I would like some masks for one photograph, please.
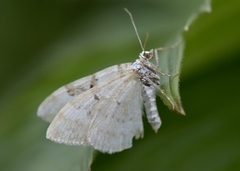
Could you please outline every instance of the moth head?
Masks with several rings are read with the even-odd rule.
[[[151,51],[142,51],[139,56],[140,59],[149,60],[153,57],[153,49],[149,50]]]

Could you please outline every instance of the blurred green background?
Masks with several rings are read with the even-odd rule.
[[[150,35],[146,48],[147,49],[163,46],[172,38],[182,30],[189,16],[198,10],[203,0],[173,0],[112,1],[108,0],[92,1],[63,0],[57,1],[53,0],[33,1],[2,0],[0,7],[0,100],[0,170],[9,171],[21,170],[26,171],[36,171],[79,170],[83,149],[54,143],[45,139],[45,134],[48,124],[35,116],[38,105],[53,91],[59,87],[74,80],[115,64],[134,61],[141,50],[129,18],[122,8],[127,7],[132,13],[140,35],[143,41],[147,31]],[[184,34],[186,41],[185,56],[183,61],[180,88],[183,105],[187,115],[181,116],[168,110],[158,97],[158,105],[163,124],[158,133],[154,133],[144,117],[145,136],[142,140],[134,140],[133,148],[112,155],[98,153],[93,162],[92,170],[132,170],[197,171],[240,171],[240,165],[240,90],[240,32],[240,1],[230,0],[213,0],[212,5],[212,13],[202,13]]]

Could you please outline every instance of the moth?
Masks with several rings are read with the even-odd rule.
[[[130,17],[142,50],[137,60],[133,63],[126,63],[112,66],[89,76],[79,79],[60,88],[55,91],[41,103],[38,109],[37,115],[47,121],[51,123],[47,130],[46,138],[58,143],[62,143],[70,145],[84,145],[91,146],[98,151],[109,153],[119,152],[132,147],[132,139],[143,137],[143,126],[142,117],[143,111],[142,109],[144,104],[146,116],[154,131],[157,132],[161,125],[161,121],[156,104],[156,94],[163,94],[171,104],[173,110],[175,106],[160,87],[161,84],[159,74],[167,76],[172,76],[158,71],[157,69],[158,61],[157,51],[164,48],[159,48],[148,51],[144,50],[136,27],[131,13],[125,8]],[[156,59],[156,66],[149,61],[154,55]]]

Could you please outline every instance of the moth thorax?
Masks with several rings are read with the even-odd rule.
[[[149,60],[153,57],[153,50],[149,50],[151,51],[142,51],[139,56],[140,59]]]

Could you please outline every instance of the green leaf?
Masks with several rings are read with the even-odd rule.
[[[180,76],[182,59],[184,54],[184,40],[182,37],[183,28],[179,27],[175,34],[177,34],[176,35],[171,42],[173,42],[172,44],[167,47],[158,48],[158,52],[163,51],[162,52],[158,54],[158,59],[160,75],[161,83],[160,88],[164,91],[161,93],[160,91],[159,95],[162,99],[164,103],[168,106],[168,108],[177,112],[181,114],[185,115],[185,112],[182,106],[179,90],[179,78]],[[201,3],[200,2],[199,6],[194,7],[193,9],[195,8],[189,15],[187,19],[186,24],[184,27],[184,30],[188,31],[190,25],[193,21],[195,19],[203,12],[211,12],[211,2],[210,0],[206,0]]]
[[[175,47],[168,49],[163,49],[159,54],[159,71],[163,74],[160,74],[160,81],[161,83],[160,88],[165,92],[163,93],[159,93],[159,95],[162,99],[164,103],[168,106],[168,108],[177,112],[181,114],[185,115],[185,113],[181,103],[181,100],[179,90],[179,80],[183,55],[184,47],[184,41],[181,35],[178,36],[181,38],[176,39]]]

